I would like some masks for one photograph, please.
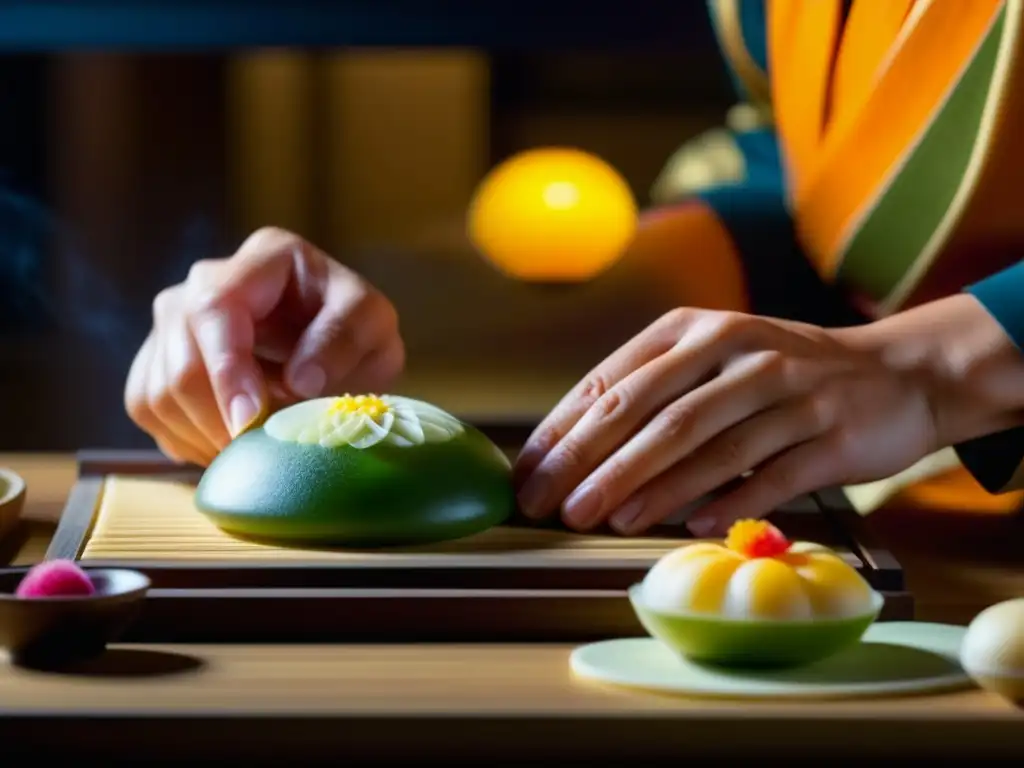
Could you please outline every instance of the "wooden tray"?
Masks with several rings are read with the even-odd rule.
[[[198,479],[200,470],[177,467],[156,453],[88,451],[78,455],[78,476],[46,558],[75,558],[88,567],[127,567],[142,570],[154,584],[140,620],[131,628],[128,640],[154,642],[254,642],[521,641],[574,642],[612,636],[643,635],[624,593],[664,553],[690,539],[681,525],[664,526],[647,536],[629,539],[609,534],[576,535],[555,524],[538,527],[516,522],[458,542],[407,550],[295,550],[241,542],[217,530],[191,504],[191,487]],[[819,541],[836,549],[887,597],[884,619],[912,619],[913,605],[898,562],[868,538],[861,519],[838,491],[807,496],[773,514],[771,519],[791,538]],[[517,445],[526,428],[498,427],[487,431],[501,445]]]

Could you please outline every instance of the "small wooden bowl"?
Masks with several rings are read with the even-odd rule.
[[[17,526],[24,505],[26,493],[26,485],[23,479],[16,473],[8,468],[0,467],[0,539]]]
[[[138,615],[150,585],[149,579],[140,572],[123,569],[100,569],[87,571],[97,590],[90,596],[66,597],[20,598],[14,595],[18,585],[29,569],[24,567],[0,570],[0,646],[6,649],[13,662],[28,666],[52,666],[94,657],[104,652],[108,643],[115,640]]]

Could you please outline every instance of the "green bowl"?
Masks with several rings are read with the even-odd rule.
[[[407,447],[380,445],[361,450],[350,446],[324,447],[275,439],[261,427],[242,434],[226,447],[206,470],[195,492],[196,507],[220,528],[241,537],[279,543],[333,546],[406,546],[462,538],[503,523],[516,508],[509,460],[485,435],[467,424],[459,435],[447,441]]]
[[[714,616],[654,611],[643,604],[640,583],[629,589],[629,598],[640,621],[649,634],[688,660],[716,666],[746,668],[782,668],[806,665],[827,658],[857,643],[866,631],[877,619],[884,603],[884,597],[875,591],[872,610],[864,615],[849,618],[802,621],[788,620],[757,620],[731,619]]]

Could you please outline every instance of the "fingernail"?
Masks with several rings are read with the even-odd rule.
[[[253,398],[248,395],[241,394],[235,396],[230,403],[229,411],[232,433],[236,437],[248,427],[259,414],[259,405]]]
[[[521,488],[517,494],[517,501],[523,514],[528,517],[535,518],[543,516],[544,512],[543,505],[545,492],[543,476],[533,475]]]
[[[524,487],[531,478],[546,453],[533,446],[528,445],[523,448],[517,457],[513,473],[513,483],[518,487]]]
[[[577,526],[587,526],[601,512],[601,498],[592,485],[585,484],[573,492],[565,502],[563,506],[563,515],[571,523]]]
[[[305,398],[313,398],[321,394],[326,383],[326,374],[322,368],[312,363],[307,363],[298,367],[291,376],[291,388],[299,395]]]
[[[512,481],[515,488],[522,489],[526,485],[532,475],[534,467],[525,461],[521,454],[516,460],[513,468]]]
[[[610,526],[618,532],[626,534],[631,532],[633,527],[644,507],[644,500],[641,496],[628,501],[613,514],[609,522]]]
[[[699,537],[709,537],[715,529],[717,524],[717,519],[706,517],[694,518],[687,522],[687,527],[694,536]]]

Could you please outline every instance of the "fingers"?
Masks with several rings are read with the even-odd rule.
[[[392,389],[405,364],[405,349],[401,339],[396,337],[383,346],[366,355],[358,364],[352,376],[340,383],[333,391],[338,392],[348,391],[353,392],[386,392]]]
[[[190,331],[196,342],[221,418],[233,436],[237,436],[269,407],[270,394],[256,355],[256,329],[278,306],[292,281],[307,286],[316,282],[316,271],[324,272],[325,256],[300,238],[282,230],[266,228],[249,237],[234,256],[225,263],[204,267],[199,263],[190,275],[186,313]]]
[[[812,398],[798,398],[769,409],[722,432],[691,455],[647,483],[617,507],[609,517],[610,527],[625,535],[636,535],[663,521],[681,509],[760,466],[790,448],[820,437],[832,427],[833,421],[831,414],[824,412]],[[690,518],[691,531],[698,535],[702,521],[715,521],[715,517],[707,518],[706,506]],[[744,511],[739,517],[754,516]]]
[[[276,408],[345,384],[386,389],[404,366],[404,352],[393,307],[377,292],[303,239],[282,230],[268,228],[251,235],[232,258],[195,262],[185,283],[165,290],[154,301],[154,330],[134,361],[126,387],[126,407],[137,424],[154,437],[165,452],[188,461],[205,462],[262,415]]]
[[[830,434],[798,445],[770,460],[737,488],[702,508],[686,524],[695,536],[714,537],[725,535],[731,525],[739,519],[764,517],[780,506],[802,495],[832,485],[842,474],[841,467],[835,459],[834,435]]]
[[[328,392],[339,393],[344,390],[359,390],[365,386],[364,382],[389,387],[400,367],[388,376],[388,363],[400,358],[404,365],[404,352],[399,335],[397,314],[390,303],[376,291],[360,280],[341,274],[328,282],[320,311],[302,334],[285,368],[285,381],[293,391],[305,398],[313,398]],[[363,370],[369,364],[373,370]]]
[[[704,313],[698,321],[676,325],[677,342],[666,353],[633,369],[594,402],[569,404],[584,409],[579,416],[571,412],[572,424],[558,412],[552,419],[560,439],[547,449],[520,487],[519,504],[525,515],[538,518],[555,509],[571,490],[576,489],[565,506],[566,523],[578,528],[588,528],[600,522],[603,514],[645,482],[708,438],[786,393],[786,382],[780,356],[767,353],[744,357],[746,370],[737,369],[735,375],[712,378],[715,372],[751,339],[745,322],[723,322],[717,314]],[[637,365],[638,354],[620,356],[623,365]],[[636,348],[649,350],[657,334]],[[678,401],[662,411],[662,407],[672,400]],[[642,423],[651,422],[636,434]]]
[[[152,436],[162,452],[175,461],[206,465],[216,452],[214,446],[194,427],[193,423],[175,399],[171,389],[166,386],[168,366],[164,347],[156,335],[151,334],[144,343],[131,368],[126,385],[125,396],[126,409],[133,420],[145,431]]]
[[[567,523],[576,529],[586,529],[604,523],[610,513],[645,484],[702,447],[705,443],[757,413],[797,394],[812,382],[809,376],[793,376],[783,358],[775,353],[761,353],[740,358],[737,364],[726,368],[723,373],[679,398],[662,410],[600,466],[576,468],[573,474],[589,473],[585,480],[564,503],[563,515]]]
[[[208,463],[214,452],[212,446],[194,426],[174,396],[173,388],[167,386],[168,378],[167,351],[166,347],[158,338],[147,380],[147,401],[150,409],[162,425],[162,439],[171,456],[179,461],[190,462],[202,465]]]
[[[125,408],[131,419],[144,431],[156,440],[160,448],[166,455],[171,456],[171,452],[165,449],[158,436],[161,431],[160,421],[149,406],[148,395],[148,378],[155,348],[154,334],[150,333],[144,341],[131,366],[126,382],[124,396]]]
[[[594,369],[561,400],[527,440],[516,462],[515,477],[517,485],[524,487],[542,460],[563,438],[584,414],[627,376],[671,349],[679,340],[687,316],[680,313],[670,313],[620,348]]]
[[[638,449],[629,450],[630,444],[640,438],[642,454],[645,442],[678,443],[669,447],[669,455],[647,457],[648,461],[673,463],[678,457],[676,450],[685,450],[688,436],[682,433],[691,428],[688,415],[697,406],[682,402],[683,408],[676,406],[659,416],[653,415],[670,402],[697,385],[720,363],[723,351],[714,344],[678,344],[666,353],[633,371],[591,404],[578,420],[538,464],[521,490],[519,500],[522,511],[529,517],[539,517],[556,508],[573,489],[577,489],[565,510],[568,524],[582,528],[589,527],[589,520],[599,515],[605,489],[601,484],[602,477],[579,487],[603,462],[625,442],[628,462]],[[630,437],[653,416],[653,421],[630,442]],[[662,434],[659,439],[652,438],[651,431]],[[706,386],[696,391],[704,394]]]
[[[256,326],[261,327],[261,342],[279,352],[290,328],[262,322],[276,309],[288,285],[297,286],[300,304],[319,306],[314,318],[298,336],[289,355],[277,355],[275,361],[283,363],[283,384],[296,398],[311,398],[348,389],[365,380],[386,389],[405,364],[396,311],[384,297],[356,275],[335,262],[318,249],[290,233],[269,229],[251,237],[238,252],[239,265],[231,268],[230,277],[219,285],[215,298],[194,320],[195,329],[206,324],[206,339],[196,330],[220,409],[226,409],[233,429],[244,428],[252,412],[250,400],[259,398],[261,410],[268,385],[255,362]],[[286,318],[274,317],[275,322],[286,323]]]
[[[232,303],[232,299],[218,297],[188,316],[188,328],[196,342],[221,419],[226,424],[232,435],[238,435],[261,413],[268,400],[262,372],[254,355],[254,326],[252,318],[244,306]]]
[[[220,414],[199,348],[184,317],[177,315],[168,319],[162,331],[164,354],[164,377],[160,385],[170,393],[181,412],[207,450],[209,460],[231,441],[231,436]]]
[[[326,256],[313,246],[294,234],[283,230],[268,227],[257,231],[246,240],[229,260],[190,275],[189,284],[195,287],[196,305],[201,306],[206,303],[222,303],[246,311],[253,326],[268,317],[280,303],[292,279],[304,285],[315,283],[324,273]]]

